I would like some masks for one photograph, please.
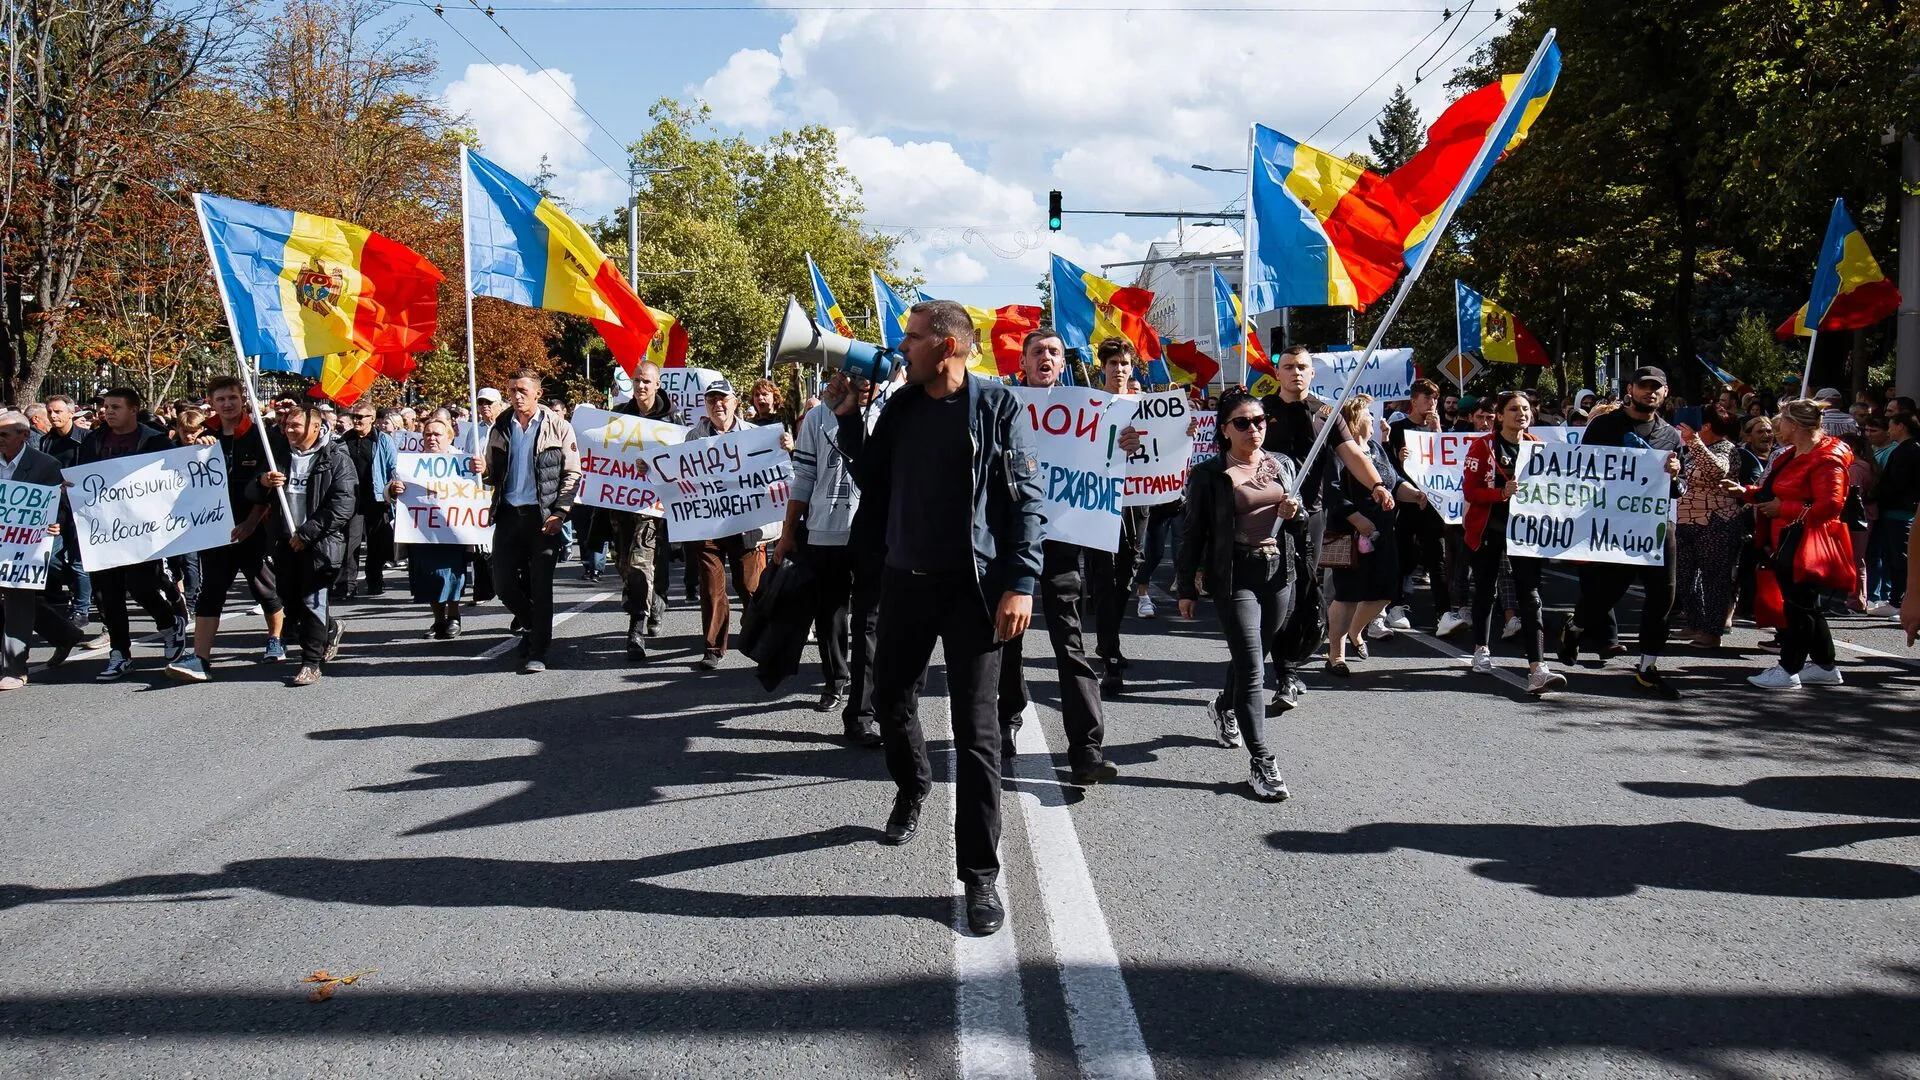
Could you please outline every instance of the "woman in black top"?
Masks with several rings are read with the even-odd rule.
[[[1325,494],[1329,535],[1351,532],[1356,554],[1354,567],[1332,569],[1332,601],[1328,616],[1328,674],[1345,677],[1350,674],[1346,661],[1349,652],[1356,659],[1368,659],[1363,631],[1396,594],[1400,575],[1395,520],[1399,504],[1423,499],[1422,491],[1401,479],[1394,494],[1396,510],[1382,510],[1373,499],[1371,485],[1348,470],[1343,460],[1335,458],[1337,471]],[[1360,393],[1343,402],[1338,412],[1346,428],[1366,451],[1380,477],[1399,479],[1387,452],[1375,436],[1375,423],[1368,409],[1374,398]]]

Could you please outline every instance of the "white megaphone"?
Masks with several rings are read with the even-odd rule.
[[[822,362],[827,368],[870,381],[883,383],[889,380],[895,368],[906,362],[896,351],[818,329],[794,298],[790,297],[788,306],[774,339],[774,358],[779,361],[799,362],[809,360]]]

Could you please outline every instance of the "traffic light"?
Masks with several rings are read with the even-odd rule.
[[[1049,231],[1059,232],[1062,227],[1062,193],[1058,190],[1051,190],[1049,194]]]

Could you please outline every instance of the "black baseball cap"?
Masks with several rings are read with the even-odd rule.
[[[1628,382],[1635,385],[1648,382],[1653,382],[1664,388],[1668,385],[1667,376],[1662,369],[1650,366],[1645,366],[1637,369],[1629,377]]]

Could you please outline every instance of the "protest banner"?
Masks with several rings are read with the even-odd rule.
[[[1202,411],[1195,414],[1198,422],[1193,437],[1193,445],[1189,460],[1189,468],[1217,455],[1218,451],[1216,442],[1217,428],[1217,414],[1211,411]]]
[[[104,570],[229,545],[234,524],[228,493],[225,461],[217,446],[190,446],[162,452],[127,456],[63,470],[77,531],[76,541],[87,571]]]
[[[1408,399],[1415,374],[1411,348],[1377,350],[1352,388],[1352,394],[1368,394],[1374,398],[1377,413],[1380,402]],[[1346,385],[1360,359],[1361,352],[1346,351],[1313,354],[1314,369],[1308,393],[1337,407],[1347,394]]]
[[[586,407],[576,408],[572,420],[581,454],[582,474],[576,500],[578,504],[663,517],[661,491],[655,487],[652,457],[664,449],[682,443],[689,429],[659,420]]]
[[[1194,442],[1187,432],[1195,413],[1184,390],[1173,390],[1132,396],[1133,416],[1125,422],[1140,434],[1140,449],[1127,456],[1126,490],[1123,499],[1123,506],[1148,506],[1177,501],[1183,494]]]
[[[397,451],[404,453],[424,453],[425,435],[421,432],[402,429],[393,433]],[[472,449],[471,442],[475,434],[475,425],[470,421],[457,421],[450,445],[465,449]]]
[[[0,588],[44,590],[54,539],[47,531],[49,526],[57,523],[61,489],[57,486],[0,481]]]
[[[1043,496],[1044,538],[1111,552],[1118,550],[1128,461],[1118,445],[1119,428],[1133,412],[1131,402],[1085,387],[1061,386],[1049,388],[1010,387],[1019,399],[1033,431],[1039,458],[1038,481]]]
[[[490,546],[492,535],[491,505],[494,493],[473,470],[469,454],[452,452],[437,454],[404,452],[397,455],[395,476],[406,486],[395,502],[395,540],[400,543],[477,545]]]
[[[1528,431],[1545,443],[1554,444],[1578,444],[1583,431],[1581,427],[1547,425],[1531,426]]]
[[[790,456],[779,447],[783,431],[778,425],[746,425],[728,433],[666,446],[653,454],[648,465],[663,506],[670,541],[677,543],[722,538],[782,522],[790,495],[792,468]]]
[[[1429,503],[1447,524],[1459,525],[1464,521],[1463,472],[1469,445],[1475,440],[1487,437],[1481,432],[1429,432],[1410,428],[1403,432],[1408,453],[1403,467],[1410,480],[1426,494]]]
[[[666,368],[660,370],[660,392],[667,394],[677,405],[686,419],[693,421],[705,413],[705,387],[724,378],[722,372],[704,368]]]
[[[1514,467],[1518,486],[1509,503],[1508,548],[1513,555],[1649,566],[1664,566],[1665,542],[1674,510],[1666,464],[1668,452],[1619,447],[1599,447],[1524,441]]]

